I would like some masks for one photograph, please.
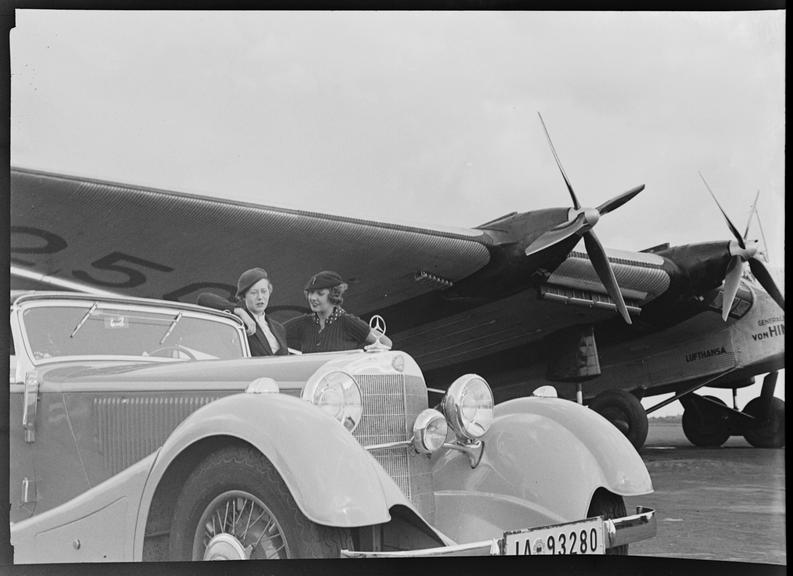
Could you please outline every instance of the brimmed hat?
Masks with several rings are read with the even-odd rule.
[[[263,279],[268,279],[268,273],[263,269],[257,267],[244,271],[239,278],[237,284],[237,297],[242,297],[254,284]]]
[[[333,271],[321,271],[310,278],[304,289],[307,291],[325,289],[334,287],[344,283],[344,281],[339,274]]]

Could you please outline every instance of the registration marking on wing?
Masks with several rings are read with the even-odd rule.
[[[505,532],[503,555],[540,555],[605,554],[605,541],[603,529],[603,519],[599,517],[574,522],[537,528]]]

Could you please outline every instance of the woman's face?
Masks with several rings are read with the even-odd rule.
[[[255,314],[263,314],[268,304],[271,291],[271,286],[268,279],[262,279],[257,282],[245,293],[244,297],[246,306],[249,311]]]
[[[312,290],[308,292],[307,297],[308,303],[312,311],[313,312],[323,314],[332,312],[333,305],[329,300],[329,289],[321,289],[319,290]]]

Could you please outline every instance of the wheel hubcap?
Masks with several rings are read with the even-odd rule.
[[[226,533],[222,533],[213,537],[208,544],[205,550],[203,558],[205,561],[234,560],[247,560],[250,556],[250,550],[246,549],[238,539],[231,535]]]
[[[205,509],[198,522],[193,542],[193,560],[234,560],[288,558],[290,552],[284,533],[275,516],[267,505],[255,496],[245,491],[235,490],[222,493],[213,499]]]

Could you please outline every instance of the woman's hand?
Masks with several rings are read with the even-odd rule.
[[[255,334],[256,330],[256,323],[250,315],[245,309],[239,307],[234,309],[234,314],[241,318],[241,319],[245,325],[247,334],[251,335]]]
[[[377,343],[390,349],[394,346],[390,338],[389,338],[383,333],[378,330],[370,329],[370,332],[366,339],[365,344],[370,345]]]

